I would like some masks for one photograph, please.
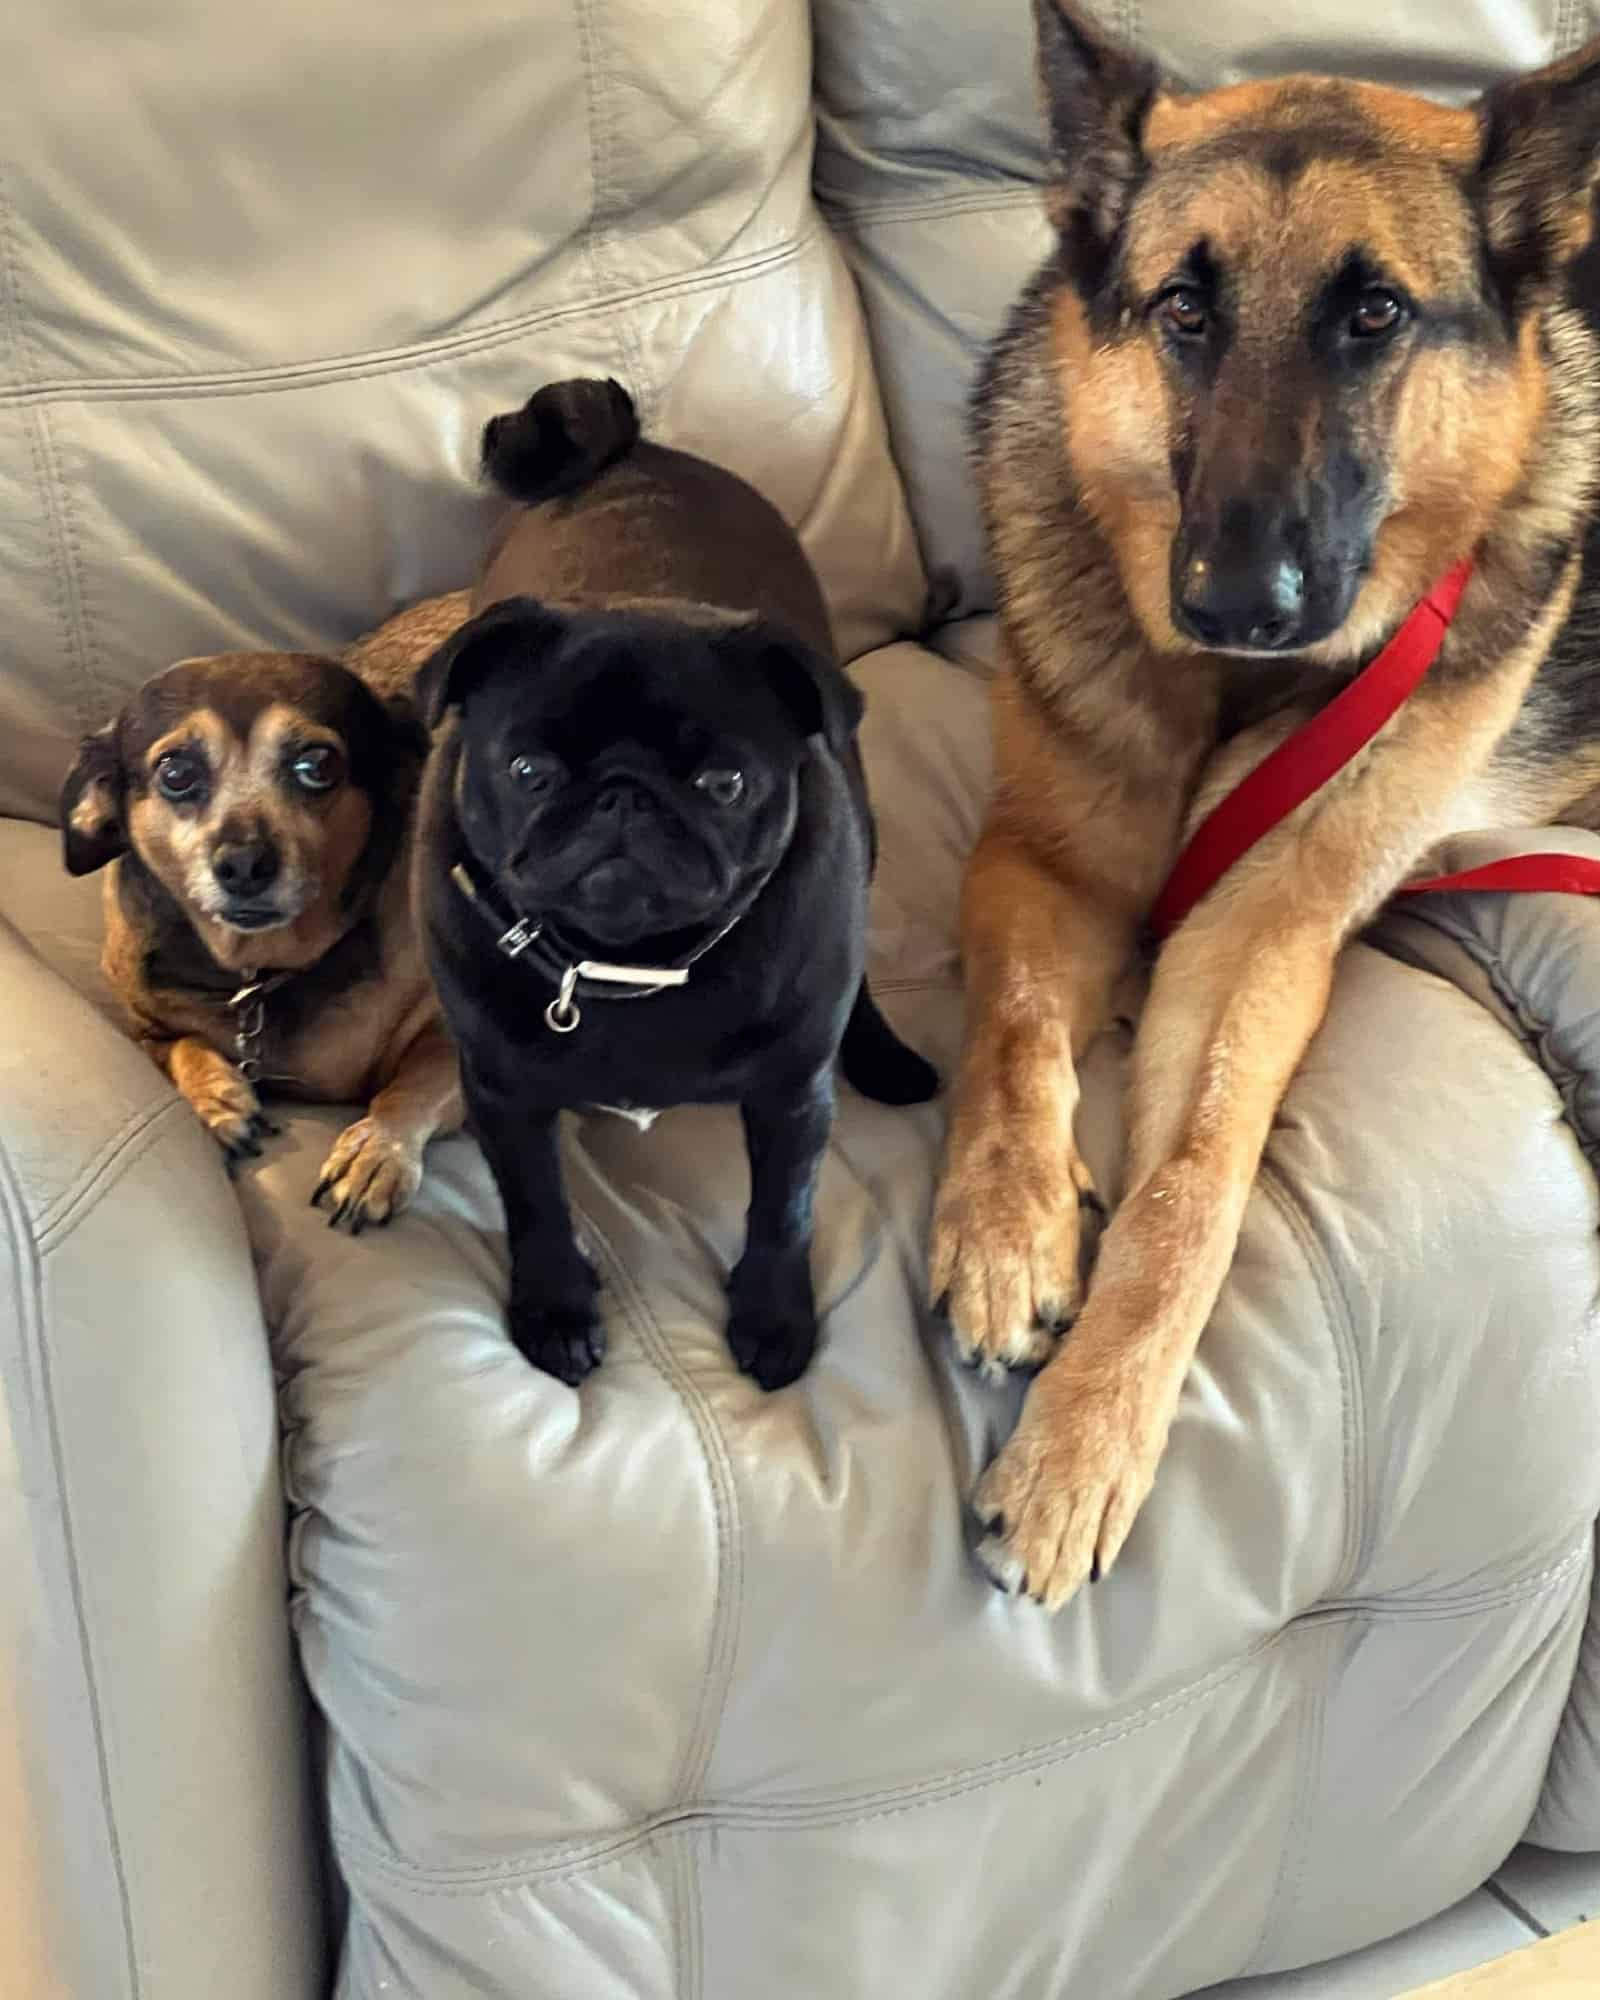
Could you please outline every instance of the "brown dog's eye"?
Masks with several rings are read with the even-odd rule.
[[[1350,320],[1350,332],[1358,338],[1372,338],[1393,331],[1399,324],[1403,315],[1403,307],[1393,293],[1380,288],[1374,288],[1364,294]]]
[[[164,797],[175,802],[193,801],[204,794],[208,774],[204,761],[193,752],[171,750],[157,760],[154,771],[157,787]]]
[[[1160,302],[1160,311],[1168,329],[1184,338],[1193,338],[1204,332],[1208,324],[1208,313],[1202,300],[1194,290],[1186,287],[1178,287],[1165,294]]]
[[[700,773],[694,781],[696,788],[706,793],[716,804],[727,807],[736,804],[743,795],[744,779],[741,771],[730,769],[709,769]]]
[[[319,793],[333,789],[343,776],[343,760],[338,750],[330,745],[313,745],[301,750],[295,757],[291,766],[293,776],[298,784],[307,791]]]

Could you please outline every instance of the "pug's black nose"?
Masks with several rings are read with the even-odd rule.
[[[270,886],[278,874],[280,865],[277,850],[267,841],[253,840],[221,846],[215,850],[212,860],[213,873],[220,886],[232,896],[242,896],[259,892]]]
[[[651,795],[642,787],[633,783],[620,780],[607,785],[598,796],[595,809],[598,814],[619,821],[631,816],[649,811],[652,805]]]

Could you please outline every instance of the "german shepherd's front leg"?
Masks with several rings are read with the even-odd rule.
[[[979,1553],[999,1582],[1056,1606],[1113,1562],[1152,1484],[1190,1361],[1225,1276],[1271,1121],[1301,1055],[1324,1014],[1336,953],[1349,931],[1376,910],[1420,852],[1454,825],[1453,803],[1512,719],[1542,644],[1496,670],[1422,690],[1376,749],[1262,841],[1189,918],[1162,951],[1136,1047],[1131,1103],[1128,1193],[1105,1235],[1090,1296],[1070,1339],[1032,1386],[1016,1432],[980,1484],[975,1506],[991,1532]]]
[[[1077,1150],[1072,1126],[1079,1095],[1077,1062],[1108,1019],[1113,985],[1133,949],[1137,911],[1097,900],[1084,886],[1063,880],[998,820],[990,822],[972,854],[963,886],[961,934],[968,1014],[946,1155],[933,1217],[929,1290],[947,1314],[960,1359],[992,1376],[1043,1362],[1077,1311],[1081,1298],[1080,1241],[1083,1210],[1101,1207],[1088,1169]]]
[[[1101,1206],[1072,1132],[1082,1053],[1108,1023],[1115,984],[1131,959],[1140,923],[1171,860],[1188,773],[1164,773],[1161,785],[1138,785],[1041,714],[1036,700],[1003,671],[994,688],[995,788],[989,819],[969,862],[962,890],[961,950],[968,1011],[953,1117],[934,1217],[930,1271],[932,1295],[945,1303],[961,1358],[991,1374],[1044,1361],[1081,1304],[1081,1216]]]

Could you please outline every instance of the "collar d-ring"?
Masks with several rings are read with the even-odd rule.
[[[574,1031],[580,1023],[581,1013],[573,998],[579,975],[577,966],[571,964],[562,972],[557,995],[544,1010],[545,1024],[554,1032],[565,1034]]]

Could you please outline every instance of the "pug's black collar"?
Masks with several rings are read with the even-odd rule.
[[[571,1033],[582,1020],[576,998],[613,1000],[646,998],[687,985],[691,968],[729,935],[755,904],[787,852],[797,814],[797,796],[791,788],[787,834],[774,861],[745,892],[732,914],[669,966],[635,966],[582,957],[554,925],[512,907],[462,859],[452,867],[450,881],[479,914],[497,930],[496,947],[506,958],[531,966],[558,989],[544,1011],[545,1024],[556,1033]]]

